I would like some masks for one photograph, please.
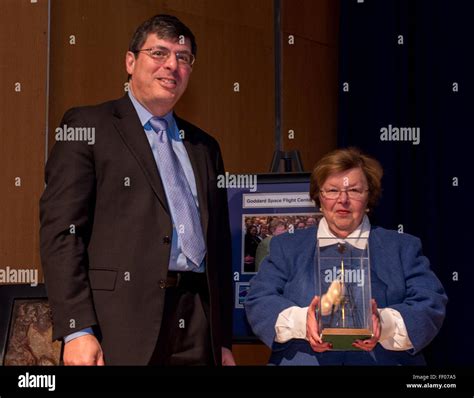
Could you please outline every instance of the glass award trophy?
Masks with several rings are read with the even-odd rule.
[[[334,350],[359,350],[351,345],[357,339],[364,340],[372,337],[372,322],[370,268],[368,238],[348,238],[344,239],[326,238],[319,238],[317,244],[317,275],[319,286],[320,302],[317,314],[321,336],[324,342],[331,342]]]

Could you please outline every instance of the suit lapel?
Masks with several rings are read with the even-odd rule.
[[[203,228],[204,238],[207,244],[207,232],[209,216],[208,199],[208,191],[207,186],[208,178],[207,161],[206,159],[207,153],[198,143],[195,138],[194,127],[174,114],[178,129],[184,131],[184,137],[183,142],[189,157],[195,178],[202,228]]]
[[[136,159],[149,182],[155,194],[165,210],[169,213],[167,201],[162,182],[149,144],[137,114],[128,96],[125,96],[116,102],[116,107],[114,124],[125,143]]]

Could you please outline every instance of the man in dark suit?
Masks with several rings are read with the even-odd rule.
[[[232,303],[230,239],[226,190],[217,188],[217,178],[224,170],[220,149],[215,139],[173,113],[173,108],[186,89],[196,54],[196,45],[193,33],[176,17],[159,15],[144,22],[136,31],[126,55],[126,68],[129,75],[129,93],[120,99],[95,106],[70,109],[64,116],[56,136],[57,140],[46,166],[46,188],[40,202],[41,224],[41,257],[54,324],[54,339],[65,339],[64,364],[71,365],[130,364],[193,365],[234,364],[231,351]]]

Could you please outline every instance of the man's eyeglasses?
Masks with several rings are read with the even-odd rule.
[[[155,47],[151,48],[143,49],[134,51],[134,53],[143,52],[147,52],[149,56],[159,63],[163,63],[167,61],[171,54],[171,52],[169,49],[162,47]],[[178,63],[180,65],[192,66],[195,61],[195,56],[188,52],[174,52]]]
[[[368,189],[352,188],[344,190],[341,190],[333,188],[332,189],[324,190],[320,190],[324,198],[333,200],[339,198],[342,192],[346,192],[349,198],[352,199],[356,200],[360,200],[364,198],[365,193],[369,191]]]

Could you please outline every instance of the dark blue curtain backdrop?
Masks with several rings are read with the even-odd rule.
[[[472,99],[474,64],[470,53],[474,51],[474,20],[469,1],[435,0],[342,0],[340,34],[340,78],[339,147],[357,146],[380,160],[384,168],[383,196],[379,206],[370,213],[372,223],[391,229],[403,227],[403,231],[420,237],[423,243],[424,251],[431,261],[432,267],[443,283],[450,299],[445,323],[440,334],[427,350],[427,359],[431,365],[474,365],[474,259],[470,251],[474,244],[474,198],[471,186],[474,160],[473,127],[474,104]],[[420,129],[420,143],[381,140],[381,129],[391,127],[411,127]],[[453,280],[454,272],[458,272],[458,281]],[[348,83],[349,91],[344,91],[344,83]]]

